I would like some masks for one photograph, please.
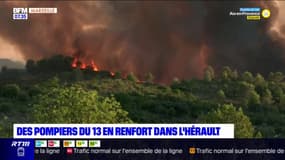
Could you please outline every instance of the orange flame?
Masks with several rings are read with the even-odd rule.
[[[83,69],[84,70],[90,67],[92,68],[92,70],[96,72],[100,70],[99,69],[97,65],[95,64],[94,60],[91,60],[91,67],[89,63],[87,66],[87,64],[83,62],[80,64],[80,69]],[[72,67],[74,68],[78,67],[78,62],[82,62],[78,60],[78,58],[74,58],[72,63]],[[116,76],[114,75],[116,74],[112,71],[109,72],[112,77]],[[127,74],[123,74],[122,77],[123,79],[127,79]],[[138,83],[143,83],[145,82],[138,79],[135,81]]]
[[[86,64],[84,63],[81,64],[81,69],[86,69]]]
[[[91,64],[93,71],[99,71],[98,67],[96,65],[92,59]]]
[[[72,67],[75,68],[77,67],[77,60],[78,62],[77,58],[74,58],[73,62],[72,63]]]

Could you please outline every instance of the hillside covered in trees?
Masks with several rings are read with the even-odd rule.
[[[225,66],[222,71],[217,72],[209,65],[205,70],[203,79],[180,80],[175,78],[171,84],[165,85],[154,82],[155,78],[151,73],[146,73],[145,77],[139,79],[132,73],[125,75],[119,72],[112,74],[107,71],[94,71],[88,68],[83,70],[81,67],[71,68],[72,58],[59,55],[37,61],[28,60],[25,71],[8,70],[9,68],[2,69],[0,76],[0,137],[12,137],[12,123],[235,123],[235,136],[240,138],[255,137],[285,137],[285,92],[284,74],[280,72],[273,72],[268,75],[254,74],[247,71],[242,73]]]

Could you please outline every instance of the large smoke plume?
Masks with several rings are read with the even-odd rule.
[[[284,57],[285,51],[283,35],[285,29],[273,30],[280,7],[276,2],[242,1],[238,2],[209,2],[187,1],[173,2],[169,1],[125,2],[91,1],[85,2],[79,1],[41,2],[15,2],[1,2],[0,9],[0,37],[19,48],[24,57],[36,59],[50,56],[56,54],[62,54],[74,56],[78,56],[83,60],[94,59],[99,68],[107,70],[129,72],[141,75],[150,72],[155,76],[157,81],[164,82],[169,82],[175,77],[186,79],[193,77],[201,77],[206,66],[211,65],[218,69],[226,65],[243,71],[248,70],[254,72],[267,73],[271,71],[285,71],[285,61]],[[239,9],[240,7],[258,6],[271,9],[272,15],[270,19],[252,22],[246,21],[244,17],[230,17],[228,12]],[[28,21],[12,21],[12,7],[58,7],[58,14],[52,15],[34,14],[30,16]]]

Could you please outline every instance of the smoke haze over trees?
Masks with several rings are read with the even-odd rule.
[[[18,48],[25,59],[37,59],[57,54],[63,54],[78,57],[86,61],[93,59],[100,68],[113,71],[132,72],[140,76],[150,72],[155,76],[155,81],[164,82],[171,82],[174,77],[184,79],[195,77],[202,78],[204,69],[209,65],[219,70],[226,65],[241,71],[247,70],[267,74],[272,71],[285,71],[284,50],[285,52],[284,26],[276,29],[276,23],[284,6],[282,2],[272,1],[268,2],[254,1],[225,2],[191,1],[161,1],[157,2],[151,1],[142,2],[138,1],[134,2],[128,1],[124,2],[102,1],[84,1],[30,2],[14,1],[10,2],[1,2],[0,9],[0,38]],[[52,15],[29,15],[29,21],[12,21],[12,10],[14,6],[29,7],[58,7],[58,14]],[[268,8],[272,11],[270,19],[266,20],[247,22],[244,17],[229,17],[229,11],[236,11],[240,7],[255,7]]]

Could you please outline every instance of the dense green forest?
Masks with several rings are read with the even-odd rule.
[[[273,72],[268,75],[254,74],[246,71],[241,73],[228,67],[224,67],[221,71],[217,72],[209,65],[205,70],[203,79],[180,80],[175,78],[171,84],[165,85],[153,82],[155,78],[151,73],[146,73],[145,77],[139,81],[133,73],[123,77],[119,71],[112,75],[107,71],[94,71],[88,68],[84,70],[71,67],[72,58],[59,55],[37,61],[28,60],[26,64],[26,70],[12,70],[3,66],[0,76],[0,137],[12,137],[12,123],[235,123],[235,137],[285,137],[285,101],[285,87],[284,74],[280,72]]]

